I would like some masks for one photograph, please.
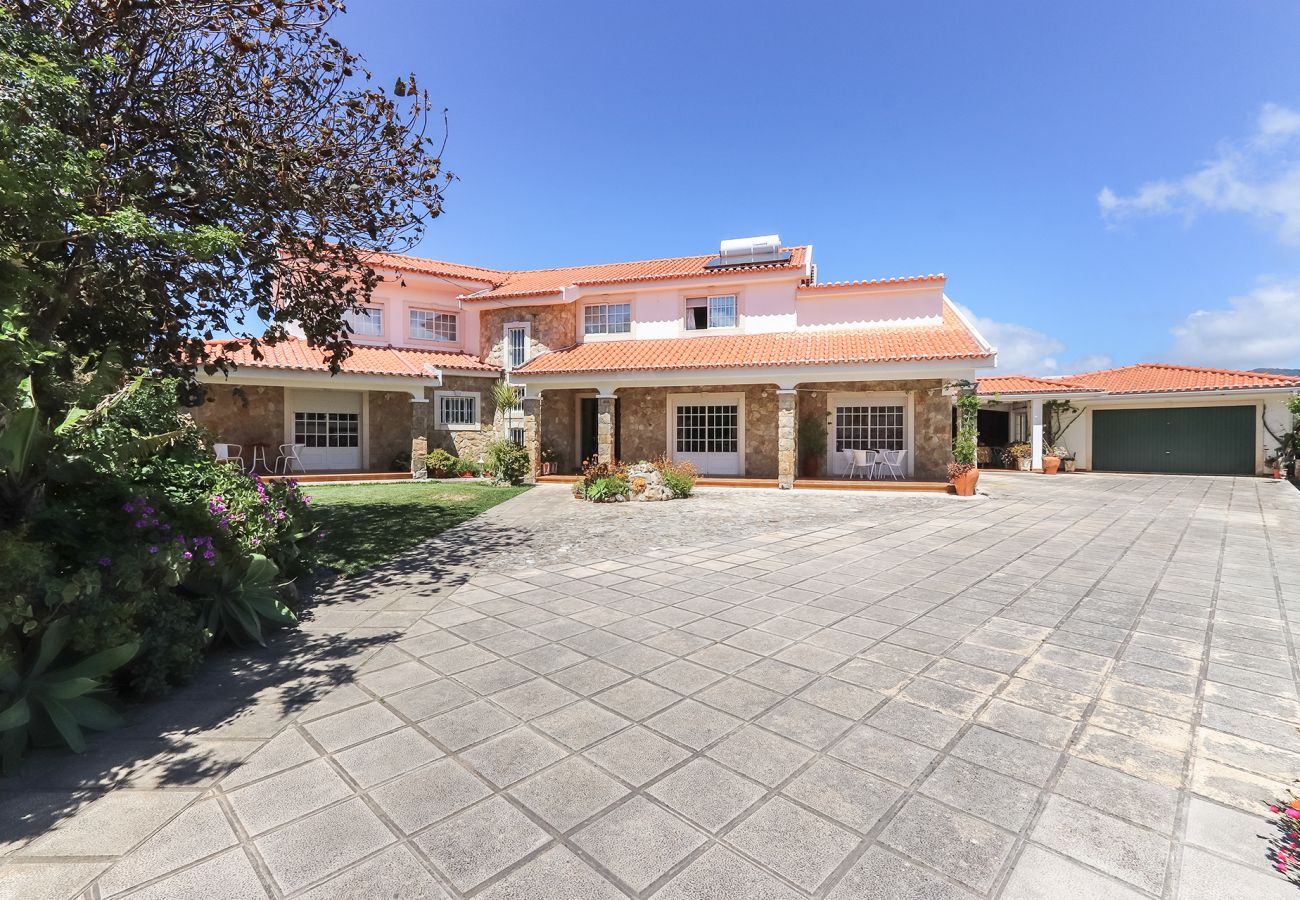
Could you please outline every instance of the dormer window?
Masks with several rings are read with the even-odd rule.
[[[457,318],[456,314],[441,313],[425,310],[411,310],[409,314],[410,337],[414,339],[429,340],[451,343],[456,343],[458,339]]]
[[[383,336],[383,311],[381,306],[364,306],[359,309],[346,311],[343,318],[349,325],[353,334],[360,336]]]
[[[716,296],[686,299],[686,330],[700,330],[734,328],[737,324],[737,304],[735,295]]]
[[[630,303],[588,304],[584,309],[584,334],[628,334],[631,330]]]

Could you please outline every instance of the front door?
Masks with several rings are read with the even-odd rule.
[[[905,399],[888,396],[874,397],[863,395],[835,401],[829,445],[831,473],[838,475],[847,474],[851,466],[843,451],[847,449],[878,450],[901,450],[907,448]]]
[[[588,460],[595,460],[598,454],[598,402],[596,397],[581,397],[579,415],[580,423],[579,458],[579,469],[583,468]]]
[[[689,462],[704,476],[739,476],[744,474],[743,449],[744,409],[742,395],[716,394],[675,395],[669,405],[669,418],[671,453],[673,460]]]

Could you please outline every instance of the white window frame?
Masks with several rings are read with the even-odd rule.
[[[581,309],[581,320],[580,325],[584,339],[625,339],[631,337],[633,328],[631,300],[606,300],[585,304]],[[625,330],[613,331],[609,330],[609,311],[610,307],[627,307],[627,326]],[[595,310],[601,310],[599,326],[601,330],[588,331],[588,313]]]
[[[665,445],[670,459],[676,460],[678,456],[676,449],[676,430],[677,410],[679,406],[720,405],[735,405],[737,409],[737,451],[738,477],[743,477],[746,471],[746,395],[742,392],[735,393],[725,392],[701,392],[699,393],[672,393],[667,396],[667,406]]]
[[[503,369],[508,372],[527,364],[532,357],[531,322],[511,322],[503,324],[503,340],[502,344],[503,354]],[[523,360],[515,364],[512,359],[511,336],[512,331],[523,331]]]
[[[448,391],[434,391],[435,415],[435,427],[450,431],[466,431],[481,430],[482,399],[479,393],[470,391]],[[444,418],[443,400],[448,399],[468,399],[473,401],[473,422],[456,422],[448,423]]]
[[[836,407],[841,406],[903,406],[903,447],[907,452],[904,462],[905,475],[910,476],[914,473],[916,437],[914,425],[914,412],[913,391],[896,391],[892,392],[842,392],[828,393],[826,411],[827,419],[826,472],[834,472],[835,458],[839,455],[836,449]]]
[[[460,343],[460,333],[459,317],[456,312],[446,310],[419,308],[409,308],[407,314],[408,332],[411,339],[446,345],[456,345]],[[438,336],[438,317],[445,317],[450,320],[454,336],[450,338]],[[425,316],[430,317],[426,334],[417,334],[416,319]]]
[[[382,305],[367,304],[359,309],[346,311],[344,316],[352,328],[352,334],[361,337],[382,337],[384,333],[384,309]],[[364,330],[371,327],[375,330]]]
[[[712,333],[737,331],[740,327],[741,317],[741,301],[739,293],[714,294],[703,296],[689,296],[684,298],[682,316],[683,330],[688,333]],[[732,321],[731,325],[714,325],[714,300],[731,299]],[[688,312],[695,307],[691,304],[698,304],[702,301],[706,311],[706,324],[704,328],[695,328],[691,326],[692,318]]]

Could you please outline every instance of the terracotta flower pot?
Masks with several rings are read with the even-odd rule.
[[[1018,470],[1027,472],[1031,470],[1031,459],[1027,457],[1018,457],[1016,460],[1016,467]]]
[[[1043,470],[1044,474],[1057,474],[1062,460],[1056,456],[1043,456]]]
[[[973,468],[951,480],[958,496],[974,496],[979,476],[979,472],[978,468]]]

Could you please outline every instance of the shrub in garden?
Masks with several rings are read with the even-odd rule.
[[[611,475],[595,479],[586,486],[585,495],[586,499],[593,502],[616,502],[627,499],[631,489],[630,480],[624,475]]]
[[[485,466],[488,471],[492,472],[496,480],[503,484],[518,485],[530,474],[531,460],[526,449],[509,440],[497,440],[488,444],[485,455]]]
[[[692,492],[699,473],[690,462],[682,461],[678,462],[670,459],[666,456],[662,456],[652,461],[652,465],[661,473],[665,485],[673,492],[674,500],[688,497]]]
[[[459,474],[459,460],[443,448],[437,448],[427,454],[426,463],[429,473],[435,477],[446,477]]]

